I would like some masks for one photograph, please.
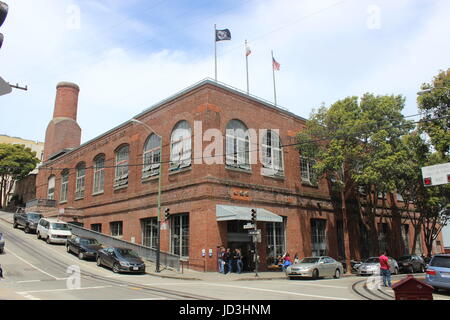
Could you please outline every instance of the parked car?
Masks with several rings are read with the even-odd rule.
[[[91,259],[96,260],[97,256],[98,250],[102,249],[103,247],[96,239],[92,238],[76,236],[73,236],[67,240],[66,245],[66,249],[68,253],[72,252],[78,255],[78,258],[82,260],[85,259]]]
[[[67,239],[71,237],[72,234],[67,223],[63,221],[57,219],[41,218],[39,221],[36,233],[37,233],[37,238],[40,239],[42,238],[46,240],[47,243],[66,243]]]
[[[337,261],[330,257],[324,256],[318,257],[306,257],[302,259],[297,263],[291,265],[286,268],[286,275],[291,279],[301,277],[310,277],[316,279],[320,277],[325,277],[327,276],[336,278],[340,278],[340,276],[343,272],[343,267],[341,263]]]
[[[438,254],[433,256],[430,262],[426,271],[426,278],[425,276],[426,283],[432,286],[436,289],[445,289],[450,290],[450,254]]]
[[[39,221],[42,217],[42,214],[34,212],[27,212],[29,213],[21,212],[17,212],[14,214],[13,221],[13,228],[18,228],[18,226],[20,226],[24,228],[25,233],[36,232],[37,226]]]
[[[380,268],[379,257],[370,257],[361,264],[358,269],[358,275],[367,275],[380,274]],[[398,264],[396,260],[390,257],[388,257],[388,261],[390,268],[391,273],[397,275],[399,272],[399,268]]]
[[[0,254],[3,253],[5,244],[5,239],[4,241],[3,235],[4,234],[0,233]]]
[[[108,247],[98,251],[97,260],[97,266],[104,266],[112,268],[114,273],[125,272],[145,273],[145,263],[132,249],[116,247]]]
[[[410,273],[419,272],[423,273],[426,268],[426,265],[424,261],[420,256],[414,255],[406,255],[399,258],[398,261],[399,270],[402,272],[406,273]]]

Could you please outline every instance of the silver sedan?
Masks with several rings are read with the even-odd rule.
[[[371,257],[361,264],[358,269],[358,275],[379,275],[380,273],[380,268],[379,257]],[[398,264],[396,260],[390,257],[388,257],[388,261],[391,273],[396,275],[397,274],[398,274],[399,269]]]
[[[320,277],[330,277],[339,278],[343,272],[343,267],[341,263],[337,261],[330,257],[324,256],[318,257],[306,257],[301,260],[297,263],[290,266],[286,268],[286,275],[291,279],[299,277],[308,277],[316,279]]]

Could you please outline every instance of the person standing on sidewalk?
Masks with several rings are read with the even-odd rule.
[[[380,269],[383,280],[383,285],[386,287],[391,287],[391,275],[389,263],[389,260],[387,256],[387,251],[383,251],[385,252],[379,257],[380,263]]]
[[[241,274],[243,266],[242,256],[241,251],[238,247],[236,250],[235,248],[235,256],[237,271],[238,274]]]
[[[225,273],[224,269],[225,265],[225,262],[224,257],[225,251],[224,247],[220,247],[219,255],[218,259],[219,269],[219,273]]]
[[[227,248],[225,254],[224,259],[226,262],[225,274],[228,274],[232,272],[232,265],[233,257],[230,248]]]

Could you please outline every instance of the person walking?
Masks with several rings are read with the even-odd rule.
[[[239,274],[241,274],[243,266],[242,256],[241,251],[238,247],[235,251],[235,257],[237,272]]]
[[[386,249],[380,257],[379,256],[380,269],[383,280],[383,285],[386,287],[391,287],[391,274],[390,269],[389,260],[387,256],[387,252]]]
[[[287,267],[291,265],[292,263],[290,256],[290,254],[288,253],[286,253],[283,260],[282,271],[285,271]]]

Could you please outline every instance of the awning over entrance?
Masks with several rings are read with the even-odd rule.
[[[216,213],[217,221],[242,220],[251,221],[251,209],[256,209],[257,215],[257,221],[272,222],[281,222],[283,221],[282,217],[268,210],[262,208],[246,207],[233,206],[223,205],[216,205]]]

